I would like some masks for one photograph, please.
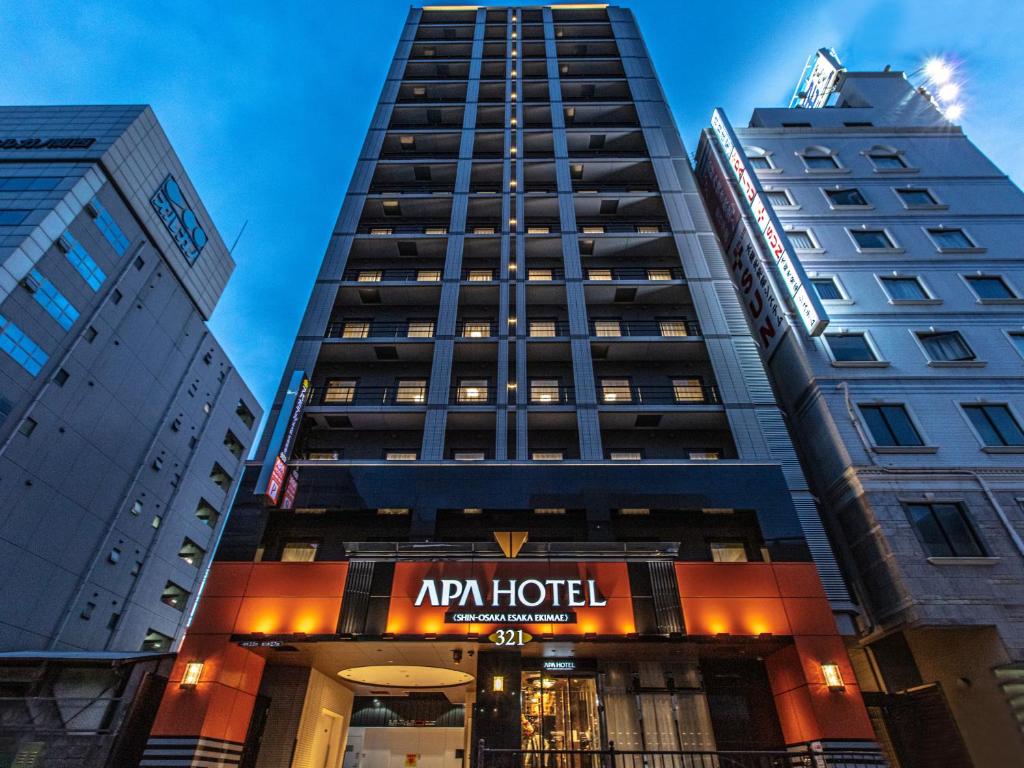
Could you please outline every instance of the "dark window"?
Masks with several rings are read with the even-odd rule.
[[[173,582],[168,581],[165,586],[161,596],[161,602],[174,608],[179,611],[184,611],[190,595],[188,591]]]
[[[843,297],[838,286],[833,278],[813,278],[812,283],[820,299],[825,300],[841,300]]]
[[[937,362],[947,362],[970,361],[975,359],[975,355],[959,332],[955,331],[941,332],[919,333],[917,335],[930,359]]]
[[[808,169],[819,170],[829,170],[839,168],[837,161],[832,155],[822,154],[811,154],[809,155],[802,155],[803,161]]]
[[[1012,299],[1017,298],[1001,277],[995,276],[973,276],[965,278],[980,300],[995,300]]]
[[[788,193],[784,190],[766,190],[765,195],[772,205],[778,207],[787,207],[793,205]]]
[[[16,226],[21,224],[27,217],[31,211],[24,209],[0,209],[0,226]]]
[[[867,206],[868,204],[866,200],[858,189],[852,188],[847,189],[842,189],[824,190],[832,206]]]
[[[860,409],[877,446],[923,446],[923,441],[913,424],[904,406],[897,404],[893,405],[859,405]]]
[[[761,155],[756,155],[748,158],[751,166],[755,169],[769,169],[772,167],[768,157]]]
[[[1014,332],[1009,334],[1010,341],[1014,346],[1018,353],[1024,356],[1024,333],[1020,332]]]
[[[906,504],[906,511],[918,537],[929,556],[942,557],[976,557],[986,555],[961,506],[954,503],[934,503],[932,504]]]
[[[891,249],[895,247],[892,241],[888,235],[884,230],[876,229],[861,229],[850,231],[858,247],[865,250],[878,249]]]
[[[900,154],[885,152],[873,152],[868,155],[876,168],[889,170],[892,169],[902,169],[908,167]]]
[[[877,357],[868,342],[864,333],[843,333],[839,334],[826,334],[825,338],[835,360],[839,362],[863,362],[876,361]]]
[[[936,243],[939,249],[961,249],[974,248],[975,244],[968,237],[963,230],[956,228],[949,229],[945,228],[937,228],[927,230]]]
[[[816,246],[810,234],[807,230],[787,230],[786,234],[792,245],[795,249],[804,250],[813,250]]]
[[[49,191],[55,189],[62,179],[62,177],[38,177],[16,176],[14,177],[0,177],[0,191],[5,191],[9,192],[18,191]]]
[[[962,404],[964,410],[986,446],[1024,446],[1024,433],[1007,406],[1002,404]]]
[[[141,650],[146,651],[167,651],[171,649],[172,638],[153,629],[149,629],[142,644]]]
[[[925,189],[898,189],[897,192],[900,198],[907,207],[925,207],[937,205],[937,201],[929,191]]]
[[[880,280],[893,301],[917,301],[928,300],[929,298],[922,285],[916,277],[885,277]]]

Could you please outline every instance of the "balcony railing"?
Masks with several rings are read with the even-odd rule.
[[[630,320],[606,319],[606,320],[591,320],[591,336],[601,338],[638,337],[646,337],[677,338],[702,335],[700,325],[695,321],[680,319],[666,319],[653,321],[643,320]]]
[[[599,403],[607,405],[672,405],[677,406],[700,405],[716,405],[721,403],[718,388],[714,385],[686,382],[669,386],[643,385],[599,381],[597,387],[597,395]]]
[[[603,268],[597,267],[586,269],[586,279],[593,282],[612,281],[659,281],[682,280],[684,276],[682,269],[673,267],[627,268]]]
[[[434,337],[435,325],[433,320],[413,321],[406,321],[390,322],[368,321],[336,321],[328,324],[324,338],[353,340],[376,339],[389,338],[428,339]]]
[[[478,383],[462,382],[450,389],[449,403],[453,405],[492,405],[495,401],[495,388],[490,381]]]
[[[345,270],[342,276],[342,280],[348,282],[372,283],[383,282],[440,282],[442,272],[441,268],[433,269],[362,269],[354,268]]]
[[[525,329],[527,337],[531,339],[546,339],[563,338],[569,336],[570,332],[570,326],[567,320],[551,320],[537,319],[528,321]]]
[[[588,236],[599,234],[618,234],[622,233],[635,234],[658,234],[668,230],[667,225],[662,222],[640,223],[612,223],[601,222],[593,224],[579,224],[578,228],[581,235]]]
[[[311,388],[309,404],[313,406],[335,406],[340,407],[363,406],[388,406],[392,405],[409,406],[423,406],[426,402],[427,384],[399,384],[388,386],[363,386],[350,382],[338,382],[324,386]]]
[[[575,390],[572,385],[562,384],[551,384],[534,381],[529,383],[526,394],[528,403],[534,406],[549,406],[575,404]]]
[[[496,322],[487,320],[465,320],[457,322],[456,331],[456,336],[461,339],[487,339],[495,337]]]

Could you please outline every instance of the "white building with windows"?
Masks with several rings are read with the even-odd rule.
[[[902,765],[1024,765],[1020,727],[1024,706],[1011,685],[1024,662],[1024,194],[899,72],[843,72],[834,106],[812,109],[757,109],[739,138],[830,318],[824,335],[812,339],[794,324],[770,362],[771,373],[825,519],[842,554],[846,572],[863,612],[857,657],[862,689],[875,692],[876,720]],[[910,732],[940,755],[933,764],[905,756]]]

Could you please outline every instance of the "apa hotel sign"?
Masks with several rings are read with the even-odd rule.
[[[558,561],[504,561],[477,562],[399,562],[395,567],[386,631],[398,635],[488,633],[500,627],[514,626],[536,635],[618,635],[636,631],[626,563]]]

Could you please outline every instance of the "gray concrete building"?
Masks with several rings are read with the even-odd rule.
[[[69,720],[67,711],[43,712],[30,703],[66,697],[120,696],[141,682],[137,674],[114,672],[114,667],[134,654],[170,652],[181,635],[261,415],[260,407],[206,324],[235,264],[151,109],[145,106],[0,107],[0,549],[0,631],[5,697],[25,696],[24,708],[6,703],[3,738],[22,719],[33,726],[96,727],[95,712]],[[17,743],[0,737],[0,751],[28,759]],[[52,672],[53,661],[72,659],[79,669]]]
[[[787,307],[789,329],[771,356],[768,368],[823,516],[837,546],[854,595],[862,607],[857,646],[851,649],[879,734],[897,765],[998,766],[1024,764],[1020,686],[1024,651],[1024,377],[1024,266],[1019,245],[1024,236],[1024,194],[901,72],[841,72],[827,107],[755,109],[748,126],[734,130],[742,149],[829,319],[825,333],[812,338]],[[722,142],[708,129],[701,146],[722,149]]]

